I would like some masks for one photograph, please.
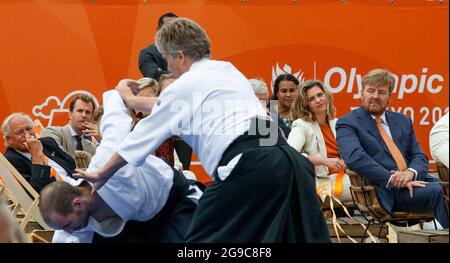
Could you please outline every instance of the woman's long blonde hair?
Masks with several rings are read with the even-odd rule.
[[[333,103],[333,97],[331,93],[326,89],[321,81],[317,80],[307,80],[300,85],[294,100],[291,110],[291,115],[293,120],[299,119],[303,119],[305,121],[312,122],[316,120],[314,113],[309,109],[308,102],[307,91],[312,88],[317,86],[323,91],[327,99],[327,116],[328,120],[334,119],[336,114],[336,110]]]

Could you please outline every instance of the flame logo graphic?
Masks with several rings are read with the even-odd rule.
[[[276,79],[279,75],[286,74],[290,74],[292,75],[299,80],[300,84],[301,83],[305,82],[304,73],[301,69],[297,72],[293,73],[292,70],[291,66],[284,64],[283,68],[280,68],[279,63],[277,62],[275,67],[272,67],[272,79],[271,83],[272,93],[273,91],[273,85]]]

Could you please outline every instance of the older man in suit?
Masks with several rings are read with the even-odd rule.
[[[38,193],[48,184],[58,179],[65,180],[70,180],[75,168],[75,162],[73,158],[58,146],[55,140],[51,138],[43,138],[37,139],[34,130],[33,122],[28,115],[21,113],[14,113],[5,118],[2,126],[2,130],[7,147],[5,154],[6,158],[30,184]]]
[[[96,150],[96,146],[92,141],[92,135],[99,141],[101,139],[98,127],[92,123],[92,117],[96,106],[92,97],[85,95],[79,95],[70,104],[69,123],[64,126],[51,126],[44,129],[42,133],[42,137],[51,137],[56,140],[59,146],[73,157],[75,157],[75,150],[80,150],[88,152],[92,155],[94,155]]]
[[[442,190],[437,178],[428,175],[428,160],[416,139],[411,120],[402,114],[386,110],[392,96],[395,80],[391,73],[381,69],[377,69],[369,72],[362,80],[362,106],[339,119],[336,125],[337,139],[341,155],[344,159],[348,167],[375,184],[377,195],[382,205],[388,212],[397,211],[424,212],[432,211],[437,220],[444,228],[448,228],[449,219],[445,204]]]

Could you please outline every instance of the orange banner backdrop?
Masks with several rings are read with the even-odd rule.
[[[213,59],[230,60],[249,78],[262,77],[269,86],[277,75],[286,72],[294,74],[301,79],[320,79],[326,83],[334,94],[339,117],[360,105],[359,91],[361,77],[369,70],[375,68],[387,68],[398,76],[397,86],[391,106],[392,110],[404,113],[413,119],[417,136],[423,149],[429,157],[428,135],[432,126],[448,108],[449,33],[448,18],[448,1],[402,0],[395,1],[379,0],[350,0],[346,1],[332,0],[314,1],[270,0],[147,0],[49,0],[43,1],[21,0],[0,2],[0,23],[2,38],[0,42],[0,116],[2,120],[10,113],[19,111],[28,113],[45,125],[54,124],[62,125],[66,123],[68,103],[72,97],[79,93],[89,93],[95,96],[101,105],[101,93],[113,87],[122,78],[141,78],[137,63],[139,51],[153,42],[158,17],[168,11],[193,19],[205,28],[211,40]],[[195,159],[192,167],[202,180],[207,180]]]

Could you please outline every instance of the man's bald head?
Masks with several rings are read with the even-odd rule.
[[[48,223],[51,222],[50,216],[54,211],[64,216],[68,215],[68,214],[73,212],[72,201],[75,197],[81,197],[83,192],[79,187],[73,186],[66,182],[56,182],[46,185],[40,193],[40,201],[39,208],[44,220]]]

